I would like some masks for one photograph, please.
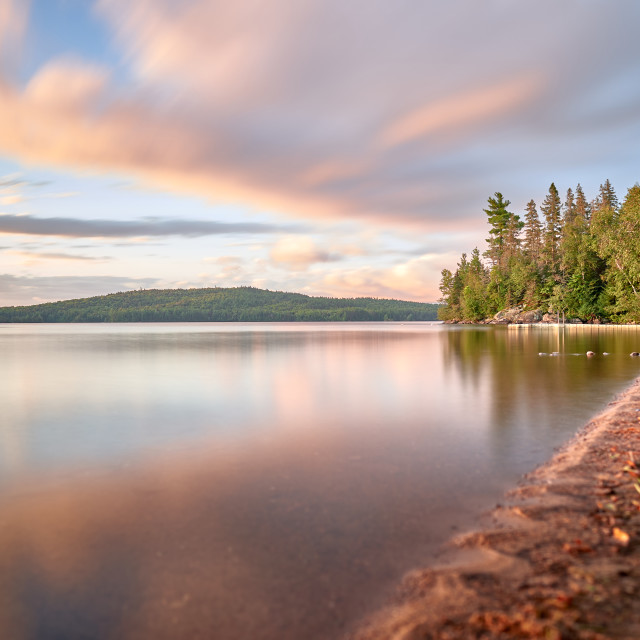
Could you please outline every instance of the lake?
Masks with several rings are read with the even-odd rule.
[[[640,349],[640,331],[634,328],[445,326],[437,323],[299,324],[195,324],[0,325],[0,407],[0,636],[8,638],[214,638],[218,640],[323,640],[338,638],[368,612],[385,603],[406,571],[428,563],[443,542],[496,504],[521,475],[537,466],[640,373],[640,359],[628,355]]]

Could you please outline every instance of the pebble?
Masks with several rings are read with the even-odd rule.
[[[587,357],[591,357],[595,355],[595,352],[591,351],[587,351],[586,355]]]

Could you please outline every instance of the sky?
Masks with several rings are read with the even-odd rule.
[[[487,197],[500,190],[520,215],[531,198],[541,203],[552,181],[562,193],[580,183],[589,199],[608,178],[621,198],[640,178],[640,37],[640,2],[631,0],[283,0],[0,0],[0,305],[32,304],[134,289],[245,285],[317,295],[386,297],[435,302],[442,268],[454,269],[461,253],[485,247]]]

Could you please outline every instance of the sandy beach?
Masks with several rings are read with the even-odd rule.
[[[505,496],[505,501],[481,519],[477,529],[452,539],[444,548],[436,565],[409,573],[398,590],[396,599],[385,609],[370,617],[348,640],[380,640],[537,638],[597,640],[605,638],[629,640],[640,637],[640,611],[636,605],[640,587],[640,488],[637,483],[640,463],[640,382],[639,378],[554,455],[548,462],[526,476],[518,487]]]

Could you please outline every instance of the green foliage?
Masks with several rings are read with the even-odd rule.
[[[443,321],[454,320],[460,316],[458,284],[461,279],[457,271],[455,277],[449,269],[443,269],[441,273],[442,277],[439,288],[442,294],[441,301],[447,302],[438,308],[438,318]]]
[[[485,292],[487,279],[487,275],[486,270],[480,259],[479,251],[476,247],[472,253],[472,258],[466,269],[463,285],[462,294],[460,304],[462,314],[467,318],[471,320],[479,320],[485,318],[487,311],[487,304]]]
[[[540,207],[545,219],[545,224],[543,248],[543,256],[544,262],[549,270],[549,277],[553,278],[558,271],[560,259],[559,250],[559,245],[562,227],[561,210],[561,203],[558,191],[554,183],[551,183],[548,194]]]
[[[526,207],[524,230],[525,236],[523,246],[524,251],[527,257],[531,262],[540,263],[542,247],[542,229],[534,200],[530,200]]]
[[[593,225],[601,255],[606,261],[607,269],[604,277],[606,284],[605,296],[607,301],[605,310],[615,319],[624,322],[637,322],[640,317],[640,244],[638,240],[640,236],[640,185],[636,184],[629,189],[624,202],[619,210],[612,208],[610,198],[598,210]],[[613,204],[618,204],[614,199]]]
[[[496,192],[493,197],[488,198],[488,208],[483,210],[487,215],[490,229],[487,241],[488,248],[484,255],[489,258],[494,265],[503,263],[504,259],[514,253],[518,240],[518,233],[523,225],[518,216],[508,211],[510,201],[504,199],[502,193]]]
[[[247,322],[303,321],[392,321],[436,320],[438,305],[433,304],[371,298],[355,298],[349,299],[307,296],[302,294],[270,291],[248,287],[228,288],[145,290],[117,293],[104,296],[19,307],[0,307],[0,322],[45,322],[49,323],[72,322]]]
[[[545,218],[542,226],[533,199],[527,204],[523,222],[507,210],[510,203],[498,192],[488,199],[487,215],[490,228],[487,251],[483,254],[491,263],[487,269],[481,262],[476,248],[470,262],[464,253],[455,273],[443,269],[441,287],[443,307],[438,312],[440,319],[454,321],[475,321],[492,316],[499,310],[516,307],[557,312],[587,321],[597,319],[619,322],[640,322],[640,184],[629,189],[622,206],[608,179],[600,188],[598,196],[590,206],[579,183],[574,191],[569,188],[563,205],[553,182],[540,208]]]

